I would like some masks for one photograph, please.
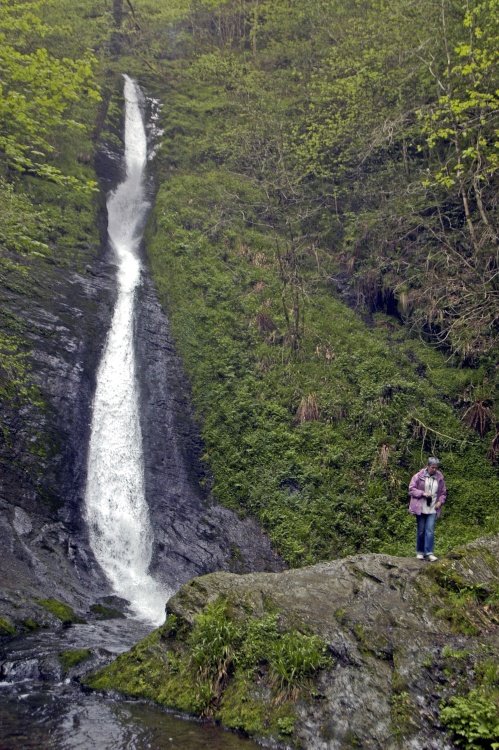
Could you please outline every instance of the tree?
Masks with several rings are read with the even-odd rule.
[[[449,36],[447,17],[449,3],[441,1],[441,30],[445,45],[445,61],[441,71],[429,64],[429,68],[438,85],[440,97],[419,112],[427,142],[434,159],[426,184],[432,182],[449,190],[457,190],[463,206],[470,241],[475,253],[480,253],[485,243],[497,244],[498,237],[493,214],[496,205],[492,198],[493,182],[499,163],[495,124],[499,107],[497,67],[499,60],[499,0],[480,2],[468,0],[465,4],[460,38],[453,43]]]
[[[86,127],[71,117],[71,106],[83,96],[98,101],[99,95],[94,78],[95,57],[89,52],[79,59],[57,58],[42,45],[42,41],[49,31],[38,12],[42,3],[13,0],[4,0],[0,6],[0,166],[5,176],[12,172],[31,173],[57,182],[83,186],[78,180],[62,174],[61,170],[49,160],[56,150],[55,135],[60,128],[69,128],[77,131]]]

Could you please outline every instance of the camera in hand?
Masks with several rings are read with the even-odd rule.
[[[432,502],[432,498],[433,499],[431,495],[425,495],[426,502],[427,506],[431,506]]]

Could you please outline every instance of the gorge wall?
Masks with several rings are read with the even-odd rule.
[[[45,597],[60,599],[84,614],[92,602],[112,592],[90,549],[82,511],[91,410],[97,367],[108,328],[115,296],[115,263],[106,240],[106,214],[102,200],[95,215],[101,242],[89,243],[84,264],[40,263],[35,288],[2,288],[6,310],[18,319],[26,330],[27,370],[37,396],[27,400],[18,411],[5,403],[1,417],[8,428],[1,446],[1,542],[4,552],[4,575],[0,613],[22,624],[26,619],[46,616],[33,600]],[[145,271],[140,289],[136,328],[136,340],[141,399],[141,423],[144,443],[146,491],[154,534],[153,574],[173,590],[194,575],[217,569],[249,570],[281,567],[278,559],[254,522],[240,520],[234,513],[213,504],[208,489],[201,489],[201,442],[190,407],[188,383],[173,344],[166,317],[157,300],[153,284]],[[113,188],[120,176],[121,114],[122,100],[118,81],[108,106],[108,120],[104,122],[96,165],[103,193]]]

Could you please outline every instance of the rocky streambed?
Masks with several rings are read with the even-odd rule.
[[[353,748],[379,749],[449,750],[455,746],[450,729],[441,722],[441,708],[456,695],[466,696],[476,687],[493,708],[498,697],[494,684],[499,660],[497,592],[499,580],[499,537],[471,543],[434,564],[383,555],[358,555],[297,570],[242,575],[220,572],[198,578],[185,585],[168,604],[169,617],[164,625],[102,671],[88,678],[88,684],[103,691],[116,690],[214,719],[264,741],[286,746],[326,750]]]

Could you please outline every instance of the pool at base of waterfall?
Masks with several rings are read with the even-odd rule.
[[[104,664],[145,635],[152,628],[143,622],[132,619],[73,625],[55,632],[42,630],[9,642],[0,651],[0,750],[165,750],[253,750],[257,747],[254,742],[219,728],[208,722],[199,722],[144,702],[126,700],[116,696],[100,694],[81,687],[78,678],[84,673]],[[68,668],[60,654],[89,650],[88,658],[82,663]]]

